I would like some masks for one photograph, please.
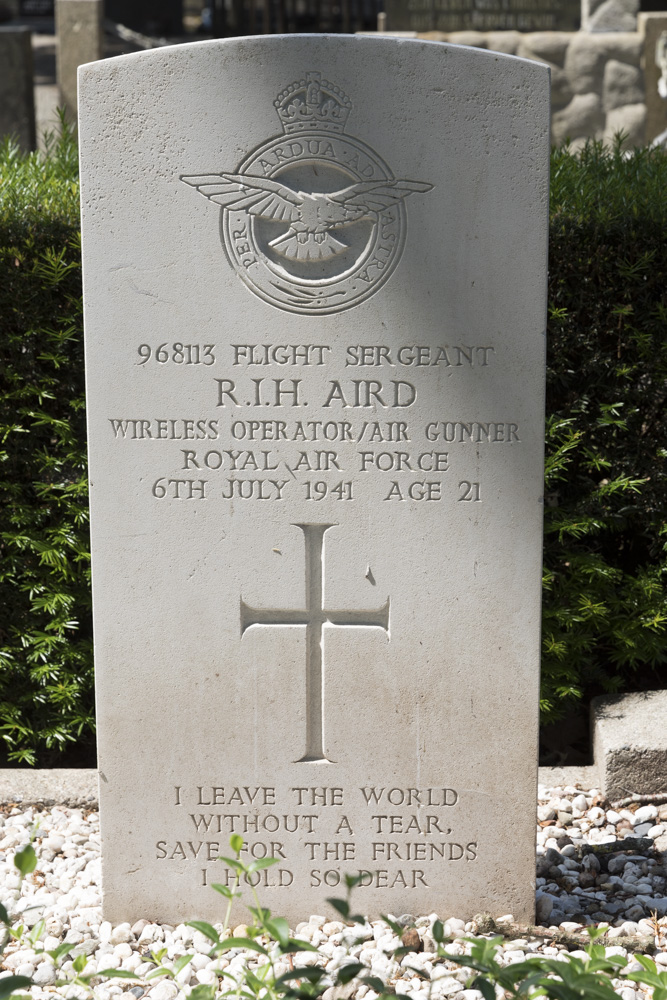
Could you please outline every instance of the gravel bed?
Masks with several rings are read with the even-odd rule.
[[[142,921],[114,926],[101,918],[99,813],[82,809],[24,807],[10,804],[0,808],[0,899],[12,913],[23,913],[26,926],[45,920],[45,931],[40,944],[51,951],[64,941],[73,946],[62,968],[67,971],[78,954],[87,956],[86,974],[113,967],[136,974],[137,982],[115,980],[93,983],[96,1000],[125,995],[126,1000],[184,1000],[196,984],[218,985],[221,969],[233,974],[245,960],[251,965],[261,961],[258,955],[235,948],[214,961],[209,958],[210,942],[202,934],[182,924],[176,927]],[[634,803],[613,810],[595,790],[540,787],[537,817],[536,903],[538,930],[507,925],[513,936],[504,942],[502,963],[511,964],[536,951],[553,956],[577,949],[586,925],[609,924],[605,942],[608,954],[627,954],[632,963],[626,971],[639,968],[632,953],[658,949],[652,956],[659,968],[667,969],[667,803]],[[411,1000],[481,1000],[481,993],[464,989],[470,971],[438,958],[430,929],[436,915],[396,914],[401,926],[416,926],[423,950],[412,952],[397,963],[390,953],[402,943],[381,920],[354,929],[335,919],[314,915],[294,928],[295,934],[319,947],[320,955],[300,953],[295,964],[323,963],[333,985],[336,970],[352,956]],[[38,1000],[56,996],[82,998],[88,994],[79,986],[56,987],[56,971],[49,957],[12,941],[5,952],[0,977],[15,974],[33,977],[32,997]],[[174,981],[141,981],[156,967],[150,952],[166,947],[165,962],[191,952],[195,957]],[[19,879],[13,864],[15,851],[26,844],[35,824],[39,828],[34,843],[38,858],[36,871],[25,880],[18,903],[15,898]],[[440,913],[447,934],[456,939],[489,931],[482,919],[465,922],[452,914]],[[324,1000],[374,999],[375,995],[366,985],[351,984],[325,994]],[[621,1000],[644,1000],[648,992],[617,981]],[[447,948],[462,955],[467,945],[455,939]],[[430,983],[416,977],[414,968],[427,972]],[[288,971],[287,959],[279,959],[278,972]],[[244,925],[234,928],[236,937],[244,935]]]

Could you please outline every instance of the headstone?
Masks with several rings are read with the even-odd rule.
[[[71,116],[76,118],[77,104],[77,72],[80,65],[101,59],[103,54],[102,18],[103,0],[56,0],[56,32],[57,36],[56,71],[61,101]]]
[[[296,922],[344,891],[344,874],[363,872],[356,903],[363,912],[509,913],[532,920],[537,749],[549,130],[549,72],[537,63],[460,47],[379,37],[283,36],[196,43],[98,62],[80,72],[80,130],[99,756],[106,919],[215,917],[221,910],[210,884],[232,881],[224,856],[233,831],[244,836],[244,860],[276,857],[278,864],[255,875],[262,904]]]
[[[10,135],[16,139],[23,150],[27,151],[34,150],[36,141],[33,78],[33,64],[30,29],[24,27],[0,26],[0,65],[2,69],[0,76],[0,139]]]
[[[392,31],[403,29],[419,32],[438,31],[443,32],[516,30],[525,32],[548,31],[573,31],[578,29],[580,24],[580,0],[514,0],[511,4],[504,0],[386,0],[387,28]]]

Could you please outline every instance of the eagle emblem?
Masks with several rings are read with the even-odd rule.
[[[344,132],[353,103],[338,87],[321,78],[321,73],[311,72],[288,87],[274,102],[284,133],[252,151],[234,172],[180,175],[180,179],[222,210],[221,228],[225,250],[232,265],[248,287],[271,305],[294,312],[325,314],[349,308],[377,291],[395,269],[405,243],[405,200],[409,194],[424,194],[432,189],[431,183],[395,178],[376,152]]]
[[[251,216],[288,223],[287,231],[270,241],[269,245],[278,254],[292,260],[307,261],[327,260],[348,249],[347,244],[338,240],[331,232],[364,219],[371,220],[412,193],[431,190],[430,184],[404,180],[383,180],[359,182],[330,193],[295,191],[280,181],[247,175],[223,173],[201,177],[181,177],[184,182],[191,185],[207,198],[226,209],[246,212]]]

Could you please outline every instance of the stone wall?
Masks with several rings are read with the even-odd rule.
[[[569,137],[576,149],[591,137],[608,141],[620,130],[627,134],[626,146],[643,145],[646,141],[646,99],[643,70],[644,36],[640,31],[582,32],[521,33],[512,31],[486,32],[423,33],[420,38],[446,41],[483,48],[544,62],[550,66],[552,77],[552,140],[556,145]]]

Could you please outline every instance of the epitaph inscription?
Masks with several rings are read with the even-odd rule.
[[[405,240],[406,219],[403,201],[410,193],[431,191],[432,184],[395,178],[376,152],[344,132],[353,104],[338,86],[322,79],[320,72],[309,72],[293,83],[273,102],[285,133],[252,151],[234,172],[184,176],[180,179],[222,208],[221,233],[229,261],[250,289],[273,305],[291,312],[322,315],[351,308],[379,289],[398,264]]]

